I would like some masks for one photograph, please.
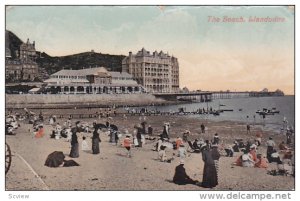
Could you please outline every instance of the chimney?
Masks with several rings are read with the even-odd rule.
[[[130,50],[129,55],[130,58],[132,56],[132,52]]]

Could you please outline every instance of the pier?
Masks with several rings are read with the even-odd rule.
[[[179,92],[175,93],[154,93],[153,95],[158,98],[163,98],[161,99],[172,101],[180,100],[185,101],[202,102],[208,102],[212,101],[212,93],[210,92]]]
[[[223,99],[240,98],[245,98],[250,97],[250,93],[248,92],[238,92],[222,91],[216,91],[212,92],[212,98],[215,99]]]

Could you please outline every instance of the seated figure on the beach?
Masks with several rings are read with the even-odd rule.
[[[166,162],[167,161],[166,150],[166,146],[161,145],[160,148],[159,152],[158,153],[158,157],[161,162]]]
[[[280,162],[281,160],[279,153],[278,154],[277,150],[273,149],[268,159],[269,163],[275,162],[276,163]]]
[[[256,147],[255,143],[254,145],[253,143],[250,147],[250,151],[249,152],[251,155],[254,162],[258,161],[257,160]]]
[[[293,154],[291,150],[286,150],[288,151],[284,152],[283,160],[287,159],[291,160],[293,158]]]
[[[254,167],[255,162],[252,157],[252,156],[246,148],[244,151],[244,153],[241,158],[242,160],[242,166],[245,167]]]
[[[210,149],[211,148],[211,144],[209,140],[205,140],[205,143],[202,145],[200,150],[201,152],[205,149]]]
[[[269,137],[269,139],[266,143],[267,147],[267,158],[270,163],[272,159],[271,158],[271,154],[274,153],[274,148],[276,144],[274,143],[276,142],[274,142],[272,137]]]
[[[55,128],[55,139],[60,139],[61,138],[61,134],[62,128],[58,122]]]
[[[225,147],[226,157],[233,157],[234,150],[232,146],[231,145],[227,145],[226,149]]]
[[[289,149],[288,146],[287,147],[284,141],[283,141],[278,145],[279,149],[279,150],[284,151],[285,151]]]
[[[261,145],[262,137],[262,133],[261,132],[257,132],[255,138],[255,142],[257,146],[260,146]]]
[[[35,138],[40,138],[44,136],[45,131],[43,125],[44,124],[39,124],[37,131],[35,134]]]
[[[178,150],[181,144],[183,144],[183,142],[181,138],[179,137],[177,137],[175,141],[176,145],[176,149]]]
[[[184,167],[184,162],[185,161],[181,160],[179,165],[175,168],[175,173],[173,178],[173,182],[176,184],[181,185],[191,184],[195,184],[199,181],[191,179],[187,174]]]
[[[293,155],[291,151],[287,151],[284,155],[282,160],[283,166],[284,164],[284,168],[286,171],[286,173],[292,175],[294,172],[294,166]]]
[[[262,156],[262,154],[258,154],[257,157],[257,162],[255,163],[255,167],[260,168],[268,168],[268,161],[265,156]]]
[[[239,156],[233,164],[237,166],[242,166],[242,156],[243,154]]]
[[[218,133],[215,133],[212,144],[219,144],[219,140],[220,141]]]
[[[195,139],[192,145],[193,145],[194,152],[199,153],[201,148],[198,144],[198,139]]]
[[[167,157],[166,150],[167,147],[163,145],[160,146],[160,151],[158,153],[158,159],[162,162],[166,162],[171,163],[172,159],[173,161],[174,159],[173,157],[168,159]]]
[[[189,140],[190,131],[188,130],[187,130],[183,133],[182,140],[183,138],[183,142],[188,142]]]

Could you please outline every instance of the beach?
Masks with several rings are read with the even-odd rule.
[[[32,125],[22,121],[14,136],[6,136],[6,141],[10,146],[13,153],[11,168],[6,176],[6,190],[194,190],[209,190],[198,185],[177,185],[172,182],[176,166],[181,162],[177,156],[170,164],[158,161],[158,153],[152,150],[157,140],[146,140],[146,144],[141,148],[132,148],[133,158],[126,157],[126,149],[120,145],[111,144],[107,135],[100,136],[101,140],[100,147],[100,154],[94,155],[90,152],[79,151],[80,157],[74,159],[81,166],[51,168],[44,165],[47,156],[54,151],[62,151],[68,161],[70,150],[70,143],[64,138],[57,140],[49,138],[53,127],[48,124],[48,119],[44,121],[45,135],[41,138],[34,138],[32,134]],[[153,137],[162,133],[164,122],[169,122],[171,126],[170,135],[172,141],[178,136],[182,137],[183,132],[187,129],[191,131],[190,139],[205,139],[212,140],[215,133],[219,134],[221,143],[232,144],[235,139],[254,140],[256,132],[261,131],[261,126],[251,125],[251,133],[247,134],[245,123],[229,121],[220,121],[202,120],[180,116],[159,116],[146,116],[147,124],[153,126]],[[268,170],[276,169],[276,164],[269,164],[268,169],[239,167],[231,164],[241,155],[241,151],[232,157],[221,156],[219,164],[219,185],[211,190],[293,190],[295,186],[294,176],[274,176],[266,174]],[[188,153],[184,166],[188,175],[192,178],[201,182],[203,174],[203,165],[201,154],[197,153]],[[111,118],[111,123],[117,125],[122,134],[126,128],[132,135],[134,125],[141,122],[139,116],[129,116],[118,115]],[[258,148],[258,153],[266,154],[266,141],[271,135],[277,145],[286,138],[269,130],[263,131],[262,146]],[[73,125],[77,120],[91,124],[95,121],[105,124],[106,118],[86,118],[82,119],[72,119]],[[81,148],[82,136],[86,136],[90,147],[92,133],[80,133],[77,137]],[[166,152],[168,159],[178,152],[168,148]],[[206,133],[202,134],[199,126],[203,123],[207,128]],[[66,121],[66,117],[56,119],[61,125]],[[120,140],[124,138],[124,134]]]

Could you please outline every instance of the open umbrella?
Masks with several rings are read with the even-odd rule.
[[[58,167],[62,164],[63,164],[65,156],[64,156],[63,152],[59,151],[54,151],[53,153],[49,154],[46,160],[44,165],[50,167]]]
[[[106,125],[102,124],[95,124],[94,128],[97,129],[107,128]]]
[[[116,125],[112,124],[111,123],[110,127],[112,130],[117,131],[118,131],[118,127]]]

